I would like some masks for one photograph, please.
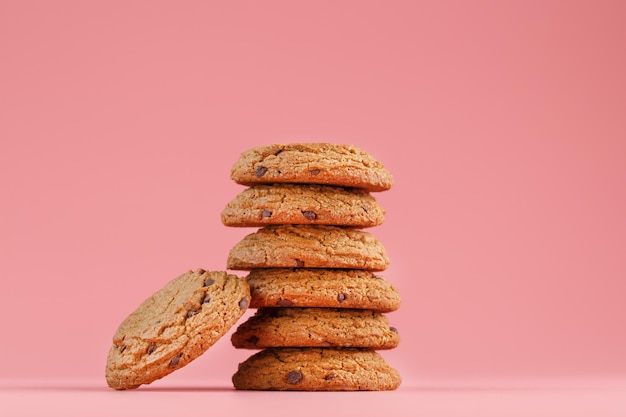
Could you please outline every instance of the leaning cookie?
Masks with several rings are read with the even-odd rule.
[[[184,366],[202,354],[230,329],[243,314],[249,305],[250,299],[249,288],[244,280],[224,272],[208,272],[201,269],[194,272],[190,271],[171,281],[160,290],[146,300],[122,322],[113,337],[113,344],[109,350],[105,374],[108,385],[116,389],[129,389],[153,382]]]
[[[326,143],[295,143],[293,144],[275,144],[253,148],[242,153],[239,159],[233,166],[231,170],[231,179],[240,184],[249,185],[265,183],[295,183],[337,185],[348,187],[360,188],[370,191],[382,191],[390,189],[393,184],[393,179],[382,163],[355,146]]]
[[[384,278],[376,275],[369,271],[343,269],[276,268],[272,269],[253,269],[246,277],[251,293],[251,307],[255,308],[266,307],[314,307],[353,308],[374,310],[382,312],[389,312],[397,310],[400,306],[401,300],[399,292]]]
[[[372,234],[359,230],[334,226],[310,225],[271,225],[260,229],[256,232],[246,236],[231,249],[227,261],[227,268],[234,270],[246,270],[258,268],[291,268],[295,267],[363,269],[373,271],[381,271],[387,268],[389,264],[389,259],[381,242]]]
[[[348,391],[367,390],[371,391],[394,390],[400,386],[401,380],[399,373],[388,364],[380,354],[370,349],[348,348],[272,348],[256,353],[240,364],[232,379],[235,388],[241,390],[280,390],[303,391]]]
[[[382,224],[385,213],[371,194],[363,190],[332,186],[310,185],[276,184],[272,185],[257,185],[246,189],[229,202],[221,214],[222,223],[227,226],[259,227],[272,224],[318,224],[357,227],[370,227]]]
[[[390,327],[387,318],[380,313],[368,310],[320,308],[264,308],[257,310],[256,314],[240,325],[231,338],[233,346],[237,348],[258,349],[272,347],[359,347],[377,349],[391,349],[397,347],[400,340],[398,332],[394,327]]]

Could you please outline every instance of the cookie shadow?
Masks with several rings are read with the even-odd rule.
[[[149,385],[145,387],[141,387],[132,391],[143,392],[155,392],[159,393],[168,392],[233,392],[236,390],[231,386],[156,386],[150,387]]]

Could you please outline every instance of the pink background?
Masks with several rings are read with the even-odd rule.
[[[122,318],[166,282],[191,268],[224,269],[228,250],[252,229],[227,228],[220,223],[220,210],[244,188],[229,180],[230,168],[244,149],[269,143],[319,141],[355,144],[382,161],[396,178],[394,189],[375,195],[388,214],[384,225],[369,230],[385,244],[393,265],[383,274],[404,295],[402,309],[387,316],[402,334],[401,347],[381,354],[402,373],[405,388],[449,380],[624,377],[626,373],[626,62],[626,3],[618,1],[246,2],[41,2],[0,0],[0,316],[2,331],[0,378],[9,386],[37,381],[88,380],[101,387],[109,340]],[[153,385],[209,383],[230,388],[230,375],[251,352],[234,350],[226,337],[191,365]]]

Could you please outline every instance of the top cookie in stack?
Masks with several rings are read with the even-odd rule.
[[[389,190],[393,184],[393,178],[380,162],[355,146],[324,143],[301,143],[297,144],[278,144],[259,147],[251,149],[241,154],[240,159],[236,162],[231,171],[231,179],[242,185],[249,185],[281,183],[321,184],[357,188],[369,191],[382,191]]]
[[[373,234],[358,229],[382,225],[385,213],[370,192],[388,190],[393,184],[392,177],[382,164],[355,146],[324,143],[301,143],[258,147],[244,152],[232,168],[231,177],[236,183],[250,186],[228,204],[222,213],[222,222],[228,226],[261,228],[240,241],[230,252],[227,263],[228,269],[249,270],[247,281],[251,289],[251,307],[258,308],[257,314],[239,327],[232,337],[233,346],[240,348],[264,349],[241,364],[232,381],[237,389],[290,390],[372,390],[395,389],[400,383],[400,375],[374,350],[395,348],[399,341],[398,331],[389,325],[383,313],[396,310],[400,304],[399,293],[384,279],[373,272],[387,269],[389,259],[382,244]]]

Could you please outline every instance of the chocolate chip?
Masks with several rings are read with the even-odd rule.
[[[147,350],[147,354],[149,355],[153,353],[156,349],[156,345],[155,343],[151,343],[148,348]]]
[[[190,310],[187,313],[187,318],[190,318],[196,315],[197,313],[198,315],[198,311]]]
[[[293,302],[287,299],[281,299],[283,298],[279,299],[276,305],[283,307],[288,307],[293,306]]]
[[[303,261],[299,259],[295,259],[296,265],[296,267],[304,267],[304,263]]]
[[[266,167],[260,166],[255,169],[255,176],[259,178],[263,176],[267,171],[268,170]]]
[[[247,308],[249,304],[247,299],[243,298],[239,301],[239,303],[238,304],[241,309],[247,309]]]
[[[362,206],[362,209],[366,212],[364,213],[369,213],[366,207],[364,206]]]
[[[310,171],[311,176],[317,176],[320,172],[320,170],[319,169],[315,169]]]
[[[206,294],[203,299],[201,303],[202,304],[209,303],[211,299],[210,295]]]
[[[342,302],[347,298],[345,294],[341,293],[340,292],[337,296],[337,300],[340,304]]]
[[[308,220],[314,220],[317,218],[317,214],[315,212],[311,211],[303,211],[302,213],[304,217]]]
[[[333,373],[329,374],[328,374],[323,378],[328,381],[333,379],[337,377],[337,375]]]
[[[182,356],[182,353],[179,353],[179,354],[173,357],[170,361],[168,365],[169,368],[173,368],[177,366]]]
[[[207,279],[204,283],[204,287],[209,286],[215,283],[215,280],[211,278]]]
[[[273,154],[276,156],[280,155],[279,154],[283,152],[283,149],[279,149],[278,151]]]
[[[127,347],[125,345],[121,345],[119,348],[119,352],[122,353],[126,350]]]
[[[301,382],[303,378],[303,376],[301,372],[297,371],[292,371],[287,374],[287,382],[290,384],[297,384]]]
[[[394,327],[390,327],[390,330],[395,333],[398,333],[398,329]]]
[[[256,345],[258,343],[259,339],[256,335],[253,335],[246,340],[254,345]]]
[[[262,213],[262,218],[270,218],[272,215],[273,214],[272,211],[268,210],[263,210]]]

